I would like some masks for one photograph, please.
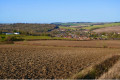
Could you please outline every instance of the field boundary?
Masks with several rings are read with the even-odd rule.
[[[74,79],[97,79],[101,76],[103,75],[101,74],[105,74],[104,73],[109,71],[109,69],[117,63],[120,59],[120,55],[114,55],[110,57],[101,62],[96,64],[96,65],[88,67],[89,68],[84,69],[80,72],[77,74],[72,76],[71,78]],[[101,69],[102,69],[102,70],[101,71]]]
[[[103,48],[116,49],[120,49],[120,47],[115,47],[103,46],[99,47],[95,46],[66,46],[54,45],[49,45],[39,44],[35,44],[23,43],[25,42],[21,43],[22,42],[18,43],[20,42],[16,42],[13,44],[22,45],[31,45],[40,46],[53,47],[67,47],[80,48]]]
[[[100,77],[98,78],[101,79],[120,79],[120,59],[109,71],[105,73]]]

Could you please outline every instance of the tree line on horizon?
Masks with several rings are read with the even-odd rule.
[[[39,35],[44,33],[45,34],[46,33],[47,34],[52,30],[56,28],[57,28],[57,26],[53,24],[30,24],[20,23],[16,23],[14,24],[0,24],[0,33],[6,32],[10,32],[8,33],[13,32],[20,32],[20,34],[23,34],[28,35],[26,34],[30,35],[28,34],[35,35]]]

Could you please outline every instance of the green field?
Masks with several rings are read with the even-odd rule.
[[[107,27],[120,26],[120,23],[106,23],[108,24],[100,25],[95,25],[87,27],[83,27],[82,29],[94,30],[95,29]]]
[[[47,36],[23,36],[20,38],[26,39],[24,40],[35,39],[53,39],[51,37]]]
[[[84,27],[86,25],[92,25],[90,26],[81,28],[83,29],[92,30],[101,28],[110,27],[116,26],[120,26],[120,23],[106,23],[102,25],[94,25],[93,23],[93,26],[91,22],[91,24],[89,23],[90,24],[85,23],[87,24],[84,23]],[[76,28],[69,27],[65,27],[65,25],[76,26],[83,26],[83,24],[79,23],[61,23],[61,25],[63,25],[58,27],[64,29],[69,29],[76,30]]]
[[[9,38],[13,38],[14,36],[14,38],[13,42],[15,39],[15,41],[24,40],[76,40],[74,39],[66,38],[58,37],[44,36],[35,36],[21,35],[0,35],[0,42],[4,42],[9,40]]]
[[[20,37],[23,38],[25,40],[38,40],[36,39],[40,40],[38,39],[43,40],[73,40],[75,39],[64,38],[60,37],[56,37],[44,36],[24,36]]]
[[[78,23],[73,24],[75,23],[63,23],[60,25],[66,26],[64,25],[76,26],[80,26],[82,24]]]
[[[57,25],[58,25],[58,24],[62,26],[77,26],[86,25],[90,25],[94,23],[85,22],[81,23],[67,22],[69,23],[53,23]]]
[[[67,29],[76,30],[76,28],[69,27],[59,26],[60,29]]]

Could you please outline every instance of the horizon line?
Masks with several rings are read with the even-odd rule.
[[[47,22],[49,23],[37,22],[9,22],[11,23],[4,22],[0,22],[0,24],[16,24],[20,23],[27,24],[47,24],[60,23],[116,23],[120,22],[120,21],[115,21],[105,22],[107,21],[103,22],[89,22],[83,21],[79,22],[77,21],[75,22],[72,21],[68,22],[49,22],[51,23]]]

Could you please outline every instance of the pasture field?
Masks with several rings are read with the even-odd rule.
[[[60,29],[68,29],[75,30],[77,29],[73,27],[69,27],[59,26]]]
[[[94,65],[103,61],[114,55],[119,55],[120,53],[120,49],[118,49],[120,45],[119,46],[119,41],[104,41],[104,43],[109,43],[109,45],[116,47],[114,48],[105,48],[101,47],[96,48],[95,46],[91,47],[89,46],[95,45],[97,42],[97,41],[90,42],[92,41],[88,41],[88,43],[87,43],[83,41],[59,41],[53,40],[49,41],[48,40],[44,41],[29,41],[19,42],[15,42],[15,44],[7,45],[9,44],[0,45],[0,79],[42,79],[68,79],[77,74],[83,70],[87,69],[87,67]],[[90,45],[88,46],[83,48],[81,47],[75,47],[77,44],[77,46],[85,44],[83,45]],[[94,43],[92,42],[96,42],[96,43],[92,44]]]
[[[6,41],[9,37],[14,37],[14,39],[17,39],[12,41],[20,41],[21,38],[21,41],[26,40],[76,40],[74,39],[65,38],[61,37],[57,37],[45,36],[34,36],[20,35],[0,35],[0,45],[2,42],[3,44],[5,40]]]
[[[91,30],[102,28],[108,27],[119,26],[120,26],[120,23],[108,23],[110,24],[99,25],[95,25],[87,27],[83,27],[82,29],[86,29]]]
[[[64,38],[60,37],[56,37],[44,36],[21,36],[21,38],[23,38],[25,40],[73,40],[75,39]]]
[[[59,23],[63,26],[69,25],[72,26],[79,26],[83,24],[81,23]]]

